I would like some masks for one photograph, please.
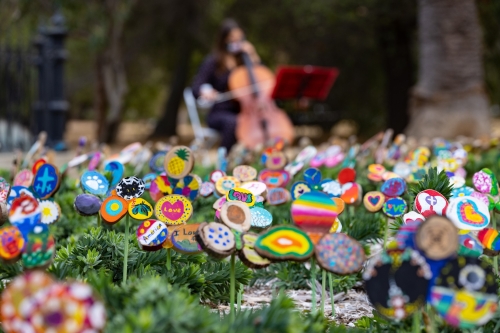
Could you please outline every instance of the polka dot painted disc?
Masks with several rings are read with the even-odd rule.
[[[361,270],[365,261],[365,254],[361,245],[357,241],[342,233],[331,233],[323,236],[315,246],[316,257],[320,266],[325,269],[336,274],[343,275],[352,274]]]

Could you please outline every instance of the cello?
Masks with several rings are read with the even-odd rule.
[[[270,98],[275,81],[275,77],[273,72],[265,66],[258,64],[253,64],[249,56],[246,52],[242,52],[241,56],[244,64],[233,69],[230,75],[228,83],[230,91],[240,91],[248,87],[252,90],[250,94],[241,94],[236,97],[240,104],[240,113],[237,118],[236,137],[239,142],[249,149],[254,149],[260,145],[264,144],[270,139],[280,138],[291,144],[294,138],[294,129],[290,120],[284,111],[276,106],[275,102]]]

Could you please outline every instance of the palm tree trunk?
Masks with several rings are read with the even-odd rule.
[[[407,129],[407,133],[412,136],[423,137],[437,137],[452,138],[458,135],[481,137],[489,134],[489,104],[484,90],[482,58],[482,36],[477,11],[474,0],[419,0],[419,66],[418,81],[411,93],[410,109],[411,113],[411,122]]]

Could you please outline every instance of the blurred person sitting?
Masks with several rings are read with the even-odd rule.
[[[252,44],[245,39],[245,34],[236,21],[229,19],[225,19],[221,25],[216,41],[214,49],[211,54],[206,57],[200,67],[193,81],[192,88],[195,97],[210,101],[215,102],[219,93],[227,92],[229,90],[228,85],[228,81],[231,71],[242,63],[239,55],[243,52],[247,53],[253,63],[260,63],[260,59]],[[234,99],[213,103],[207,118],[207,123],[209,127],[216,130],[221,134],[222,138],[221,146],[225,147],[228,151],[236,142],[236,137],[235,133],[237,124],[237,118],[240,111],[239,103]]]

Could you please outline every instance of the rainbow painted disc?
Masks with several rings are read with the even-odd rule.
[[[292,203],[291,210],[292,219],[298,227],[308,232],[319,233],[328,233],[339,213],[339,208],[331,198],[327,194],[317,191],[312,191],[303,194],[296,200]]]

